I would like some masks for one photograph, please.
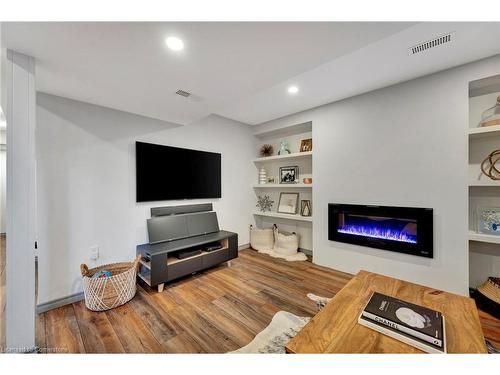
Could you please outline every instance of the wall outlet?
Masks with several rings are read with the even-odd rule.
[[[97,260],[99,257],[99,248],[98,246],[94,246],[90,248],[90,259],[93,260]]]

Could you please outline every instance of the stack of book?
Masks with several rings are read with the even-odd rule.
[[[374,292],[358,319],[360,324],[413,346],[428,353],[446,353],[445,326],[444,316],[440,312],[420,306],[385,295]]]

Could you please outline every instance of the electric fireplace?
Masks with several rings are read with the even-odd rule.
[[[431,258],[433,257],[433,210],[429,208],[416,208],[342,204],[329,204],[328,211],[328,222],[329,240],[353,244]]]

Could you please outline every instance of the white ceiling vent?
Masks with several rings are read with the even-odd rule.
[[[426,42],[421,43],[410,48],[409,47],[409,51],[410,55],[414,55],[435,47],[451,42],[454,38],[454,32],[452,32],[439,37],[438,37]]]
[[[180,89],[176,91],[176,94],[187,98],[187,97],[191,96],[191,93]]]

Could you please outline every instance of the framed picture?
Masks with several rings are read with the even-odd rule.
[[[305,152],[312,151],[312,138],[308,139],[301,140],[300,148],[300,152]]]
[[[279,172],[280,170],[280,176],[279,176],[281,185],[282,184],[291,184],[296,183],[297,180],[298,182],[299,175],[299,171],[298,166],[288,166],[284,167],[280,167]]]
[[[289,193],[281,192],[280,194],[277,213],[281,213],[292,214],[296,214],[297,212],[299,197],[299,193]]]
[[[301,216],[311,216],[312,214],[311,205],[311,201],[309,200],[301,200]]]

